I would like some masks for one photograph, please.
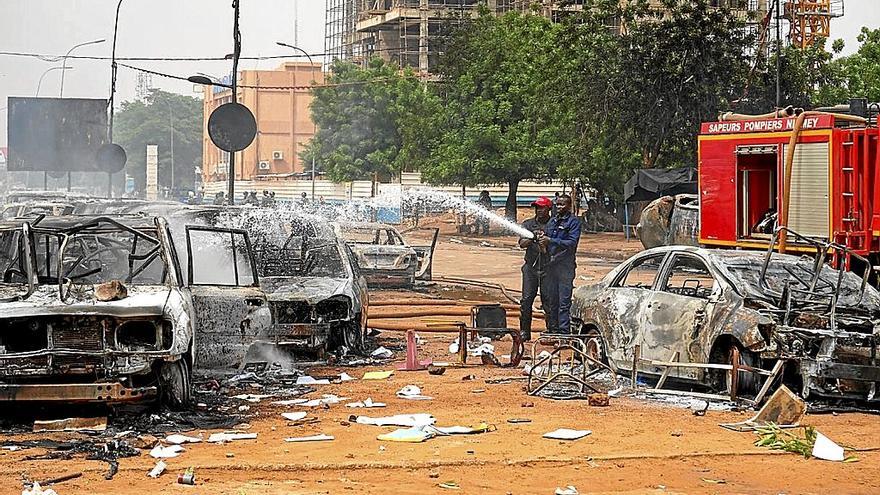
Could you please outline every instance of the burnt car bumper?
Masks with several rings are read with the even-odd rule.
[[[98,402],[102,403],[115,402],[133,402],[154,398],[157,394],[157,387],[128,387],[119,382],[98,382],[96,383],[47,384],[0,384],[0,402],[9,401],[23,401],[50,402],[54,401],[69,402]]]
[[[291,324],[275,324],[271,341],[274,345],[296,349],[313,350],[324,347],[329,339],[331,327],[329,323],[295,323]]]
[[[396,287],[406,287],[410,286],[414,283],[415,273],[415,267],[409,267],[400,269],[380,268],[362,268],[362,272],[367,280],[369,286]]]
[[[880,400],[876,393],[880,377],[880,363],[878,363],[878,336],[852,332],[841,332],[833,333],[825,331],[820,339],[812,339],[811,343],[820,349],[816,355],[797,358],[799,368],[804,379],[804,397],[812,396],[830,398],[853,399],[863,401]]]

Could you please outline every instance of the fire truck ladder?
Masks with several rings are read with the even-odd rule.
[[[841,142],[838,146],[837,154],[840,158],[840,165],[838,177],[840,186],[841,198],[839,210],[840,225],[841,229],[836,231],[834,241],[850,250],[860,254],[866,254],[868,249],[867,242],[870,237],[864,217],[865,207],[865,195],[868,189],[865,182],[867,178],[860,159],[859,146],[866,143],[862,142],[866,136],[854,133],[850,133],[848,141]],[[834,265],[840,267],[842,262],[846,270],[850,269],[851,257],[848,252],[835,251]],[[844,259],[838,259],[842,255]]]

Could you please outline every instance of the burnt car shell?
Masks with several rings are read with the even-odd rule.
[[[614,269],[599,284],[575,289],[572,314],[583,330],[600,333],[609,363],[621,370],[631,370],[635,345],[639,345],[642,359],[667,362],[677,352],[679,361],[694,363],[726,363],[731,345],[740,347],[750,364],[768,368],[780,358],[798,378],[802,395],[871,400],[880,374],[876,359],[880,313],[880,294],[870,286],[864,289],[858,276],[823,266],[820,279],[835,282],[841,277],[836,304],[830,305],[830,298],[807,302],[786,312],[776,292],[762,285],[759,275],[767,253],[715,250],[683,246],[652,248],[636,255]],[[812,266],[813,260],[773,253],[765,279],[772,285],[806,276],[798,271]],[[719,387],[719,374],[696,368],[671,368],[671,377]],[[640,372],[659,374],[665,369],[642,362]],[[656,267],[641,273],[640,268],[655,260]]]
[[[371,287],[412,287],[416,280],[430,280],[433,254],[439,230],[434,229],[431,245],[419,246],[410,246],[393,226],[379,223],[355,222],[341,222],[333,224],[338,236],[344,239],[355,254],[360,268]]]

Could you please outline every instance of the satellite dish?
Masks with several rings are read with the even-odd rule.
[[[104,172],[113,173],[119,172],[123,170],[127,160],[127,156],[125,150],[118,144],[113,143],[104,145],[97,151],[97,161],[99,169]]]
[[[235,152],[243,150],[251,144],[256,136],[257,127],[254,115],[246,106],[238,103],[227,103],[218,107],[211,113],[208,123],[208,133],[213,143],[222,150],[229,152]]]

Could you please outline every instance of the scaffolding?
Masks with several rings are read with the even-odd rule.
[[[819,40],[830,38],[830,19],[843,16],[844,12],[843,0],[784,0],[783,18],[789,23],[789,40],[791,44],[800,48],[804,48],[815,45]]]

